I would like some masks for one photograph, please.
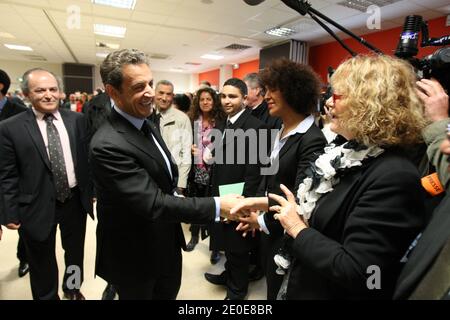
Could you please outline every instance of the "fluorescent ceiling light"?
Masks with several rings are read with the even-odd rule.
[[[12,34],[5,32],[0,32],[0,37],[5,38],[13,39],[15,38]]]
[[[4,44],[4,46],[12,50],[29,51],[33,51],[33,49],[32,48],[28,46],[16,45],[8,44]]]
[[[173,68],[169,70],[172,72],[182,72],[185,70],[183,69],[179,68],[181,69],[177,68]]]
[[[134,10],[134,8],[136,4],[136,0],[92,0],[92,3],[95,4],[109,6],[117,8],[128,9]]]
[[[96,56],[100,58],[106,58],[107,57],[109,53],[105,52],[107,53],[96,53]]]
[[[295,33],[296,32],[292,29],[287,28],[283,27],[276,27],[278,28],[273,28],[265,31],[265,33],[271,35],[281,37],[286,37]]]
[[[98,24],[94,24],[94,33],[98,35],[108,36],[113,37],[123,38],[125,37],[126,29],[125,27],[121,27],[108,25]]]
[[[224,56],[217,55],[211,54],[204,54],[206,55],[202,55],[201,58],[211,60],[220,60],[224,58]]]

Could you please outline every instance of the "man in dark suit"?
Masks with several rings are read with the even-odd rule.
[[[244,108],[244,100],[247,95],[247,86],[241,79],[231,78],[225,82],[220,96],[222,105],[228,116],[226,127],[218,124],[217,128],[223,132],[222,141],[215,150],[215,162],[212,168],[211,181],[212,195],[219,195],[219,186],[238,183],[244,183],[242,195],[246,197],[255,196],[261,180],[261,159],[258,151],[259,141],[251,138],[253,132],[256,138],[263,138],[262,131],[267,136],[267,128],[265,124],[251,115],[251,111]],[[227,284],[227,299],[236,300],[243,300],[247,294],[249,279],[248,271],[250,262],[249,253],[257,244],[256,239],[251,237],[244,238],[240,233],[235,230],[237,223],[216,223],[213,227],[211,237],[211,246],[213,250],[224,250],[227,260],[225,264],[225,271],[219,275],[205,273],[205,279],[214,284]],[[269,147],[267,146],[265,156],[267,157]],[[244,141],[240,138],[245,136]]]
[[[11,82],[8,74],[4,71],[0,69],[0,122],[27,110],[27,108],[23,102],[18,98],[8,99],[6,95],[10,87]],[[19,235],[17,251],[17,257],[19,260],[19,266],[18,273],[19,277],[23,277],[27,274],[29,270],[29,266],[25,254],[25,250],[24,246],[23,241]],[[0,208],[0,210],[3,210],[3,204]]]
[[[101,74],[107,93],[115,103],[108,119],[97,131],[91,141],[90,148],[90,158],[93,169],[95,186],[97,195],[97,211],[98,215],[97,238],[96,274],[118,287],[119,299],[175,299],[181,283],[181,248],[185,248],[184,236],[179,222],[199,223],[203,224],[218,220],[221,213],[225,215],[237,201],[237,197],[215,198],[182,198],[174,194],[177,184],[177,169],[166,146],[154,125],[145,119],[150,116],[154,96],[153,81],[148,58],[143,52],[133,49],[126,49],[110,53],[101,66]]]
[[[83,266],[86,213],[92,214],[92,186],[89,173],[87,153],[88,133],[84,116],[67,110],[58,110],[60,93],[56,77],[51,73],[42,69],[33,69],[26,72],[23,77],[22,90],[32,104],[32,109],[0,123],[0,182],[4,195],[4,222],[9,229],[18,229],[24,242],[30,269],[30,279],[33,299],[58,299],[58,269],[55,254],[55,238],[57,224],[60,227],[66,267],[63,283],[64,298],[75,300],[84,300],[83,296],[79,289],[83,280]]]
[[[450,196],[448,192],[439,205],[434,211],[430,221],[422,233],[411,253],[399,277],[393,299],[450,299],[450,289]],[[442,154],[449,161],[450,151],[450,140],[446,139],[441,144],[440,150]],[[441,169],[450,171],[449,162],[446,169],[442,163]]]
[[[247,84],[248,93],[246,101],[246,107],[251,110],[251,114],[255,117],[260,120],[267,125],[268,129],[281,129],[282,121],[279,117],[274,117],[269,115],[268,105],[264,98],[266,91],[262,83],[260,76],[256,73],[250,73],[245,76],[243,80]]]

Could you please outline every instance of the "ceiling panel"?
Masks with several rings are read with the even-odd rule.
[[[213,0],[211,4],[206,4],[199,0],[138,0],[134,11],[91,4],[91,0],[36,0],[32,2],[28,0],[0,0],[0,12],[4,13],[0,22],[0,29],[13,35],[14,39],[0,38],[0,58],[16,59],[23,60],[26,53],[9,50],[2,45],[8,42],[33,46],[33,54],[42,55],[50,62],[75,62],[69,50],[73,52],[79,62],[97,64],[102,60],[94,55],[98,52],[109,52],[110,50],[96,47],[96,41],[119,44],[121,48],[138,48],[150,53],[170,54],[170,60],[152,60],[152,69],[160,71],[168,71],[175,67],[184,69],[188,72],[197,72],[216,67],[229,62],[238,63],[242,60],[257,56],[260,48],[288,39],[266,35],[264,31],[275,26],[289,26],[299,32],[293,37],[315,43],[327,42],[332,40],[324,30],[308,17],[304,17],[277,0],[267,0],[257,6],[246,5],[242,0]],[[382,29],[403,25],[404,16],[414,12],[420,12],[427,20],[447,13],[448,0],[404,0],[399,3],[382,8]],[[372,32],[365,26],[368,15],[355,10],[336,5],[340,0],[310,0],[312,7],[359,34]],[[127,27],[125,38],[117,38],[93,35],[93,23],[99,23]],[[253,48],[236,52],[221,50],[225,58],[219,62],[200,59],[201,55],[219,50],[232,43],[247,44]],[[74,17],[74,12],[68,9],[80,10],[80,28],[68,27],[67,22]],[[203,62],[199,67],[184,65],[188,61]]]

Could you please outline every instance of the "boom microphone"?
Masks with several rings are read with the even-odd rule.
[[[418,54],[419,34],[422,23],[422,17],[417,15],[411,15],[406,17],[404,24],[403,31],[401,34],[400,39],[395,54],[397,57],[404,58],[409,58],[414,56]]]
[[[261,3],[265,1],[266,0],[244,0],[245,3],[251,6],[255,6],[260,4]]]

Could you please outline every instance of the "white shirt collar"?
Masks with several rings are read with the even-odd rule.
[[[314,115],[310,115],[303,120],[292,130],[285,136],[281,139],[279,139],[279,138],[284,129],[284,125],[282,125],[282,127],[278,134],[278,139],[281,140],[285,140],[291,136],[298,133],[305,133],[314,123]]]
[[[244,107],[241,111],[234,115],[230,118],[231,117],[228,117],[227,121],[229,121],[233,124],[234,124],[245,110],[245,109]]]

